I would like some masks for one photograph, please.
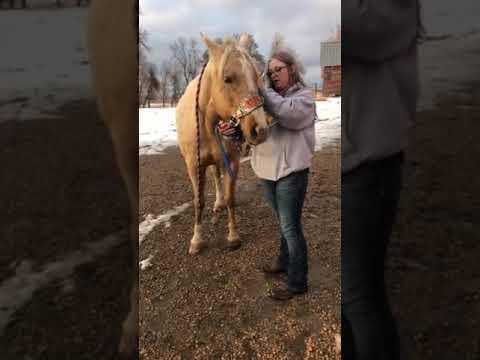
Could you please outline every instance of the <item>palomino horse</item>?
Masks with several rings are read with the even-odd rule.
[[[137,33],[138,9],[136,0],[97,0],[91,2],[89,18],[88,33],[89,56],[94,76],[94,85],[99,111],[111,134],[116,160],[123,178],[126,184],[130,202],[131,214],[130,239],[132,250],[132,260],[134,264],[134,275],[132,287],[130,294],[130,310],[123,324],[123,331],[119,349],[121,353],[129,355],[138,349],[138,230],[137,222],[138,214],[138,87]]]
[[[219,144],[215,134],[215,128],[220,120],[227,121],[234,115],[241,113],[252,100],[259,99],[257,82],[259,73],[254,61],[248,52],[253,40],[244,33],[239,40],[229,39],[219,44],[202,35],[203,40],[208,49],[209,59],[203,73],[190,82],[176,108],[176,122],[180,149],[186,163],[188,173],[193,187],[195,211],[194,234],[190,243],[189,254],[198,253],[207,243],[202,239],[201,226],[202,213],[204,206],[204,191],[206,167],[213,165],[216,190],[216,199],[214,211],[218,211],[226,206],[228,210],[228,224],[229,230],[227,248],[234,249],[241,245],[237,231],[234,206],[235,202],[234,193],[235,179],[238,172],[240,155],[235,144],[229,141],[225,141],[225,150],[231,162],[232,179],[222,164],[223,158]],[[266,115],[260,103],[252,112],[244,113],[237,120],[247,143],[257,145],[266,139],[267,120]],[[224,192],[221,187],[220,173],[223,168]],[[199,162],[197,158],[197,146],[199,146]]]

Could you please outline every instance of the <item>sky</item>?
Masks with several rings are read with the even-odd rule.
[[[172,56],[168,46],[181,36],[188,38],[192,37],[201,42],[200,31],[210,38],[222,37],[236,33],[247,32],[253,34],[255,40],[259,46],[259,52],[267,58],[269,54],[272,40],[276,31],[284,36],[287,45],[296,50],[304,63],[306,70],[306,82],[312,85],[316,82],[321,84],[320,57],[320,42],[326,40],[333,35],[341,20],[341,0],[292,0],[279,1],[263,0],[259,2],[234,0],[181,0],[177,1],[163,0],[140,0],[140,27],[148,32],[148,43],[151,48],[150,61],[158,65],[164,60],[168,60]],[[205,49],[202,42],[201,51]]]

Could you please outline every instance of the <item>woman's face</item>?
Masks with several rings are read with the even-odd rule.
[[[271,80],[272,84],[274,88],[277,92],[283,92],[290,87],[290,78],[288,66],[280,60],[273,58],[269,64],[268,74]]]

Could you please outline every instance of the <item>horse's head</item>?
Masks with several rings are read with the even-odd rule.
[[[252,44],[252,39],[247,34],[243,34],[238,41],[231,39],[227,39],[221,45],[202,35],[203,39],[208,49],[209,57],[212,66],[212,84],[211,97],[218,115],[222,120],[229,120],[232,116],[236,117],[247,142],[254,146],[266,140],[267,118],[261,103],[257,83],[260,74],[254,60],[249,54],[249,50]]]

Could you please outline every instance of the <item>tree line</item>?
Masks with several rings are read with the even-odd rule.
[[[175,106],[181,96],[184,92],[188,83],[196,77],[204,63],[208,60],[208,50],[200,51],[199,42],[194,38],[179,37],[169,45],[170,57],[158,65],[148,60],[152,51],[148,45],[148,33],[141,29],[140,34],[139,67],[139,102],[141,107],[149,107],[152,100],[159,102],[163,106]],[[265,65],[265,59],[259,52],[257,43],[253,42],[251,53],[252,57],[257,60],[259,65],[262,70]],[[217,38],[214,40],[221,43],[223,39]],[[241,34],[234,34],[233,36],[238,39]]]

